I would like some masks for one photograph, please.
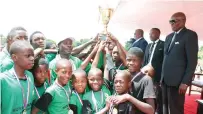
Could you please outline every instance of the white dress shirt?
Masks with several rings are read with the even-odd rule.
[[[151,63],[154,53],[155,50],[158,42],[160,40],[158,39],[155,41],[153,42],[155,43],[153,48],[152,51],[150,58],[149,64],[151,64]],[[150,49],[152,46],[151,44],[151,46]]]

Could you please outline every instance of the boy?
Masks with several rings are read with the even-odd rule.
[[[43,33],[39,31],[36,31],[32,33],[30,37],[30,42],[34,49],[35,49],[34,53],[35,51],[35,58],[41,57],[45,57],[48,62],[49,62],[55,58],[56,54],[57,53],[52,53],[44,54],[44,52],[49,51],[45,49],[46,45],[46,38]],[[51,51],[55,51],[57,50],[53,50]]]
[[[34,94],[33,75],[28,71],[27,70],[32,68],[34,64],[34,51],[31,45],[26,41],[20,41],[20,40],[12,43],[9,51],[12,59],[14,63],[14,67],[9,70],[4,72],[5,73],[0,74],[0,82],[1,86],[0,91],[1,95],[1,114],[30,114],[31,112],[31,105],[33,101]]]
[[[103,85],[103,75],[101,70],[97,68],[93,68],[89,71],[88,76],[88,81],[89,85],[92,90],[86,93],[85,94],[83,97],[83,104],[82,113],[85,114],[94,114],[99,111],[105,107],[105,99],[110,95],[110,91]]]
[[[31,71],[34,77],[34,82],[36,89],[35,87],[36,99],[40,98],[45,91],[46,89],[49,85],[45,82],[48,76],[48,62],[43,58],[39,58],[35,60],[35,62],[34,66]]]
[[[29,39],[27,37],[27,31],[22,27],[15,27],[13,28],[12,28],[10,32],[9,31],[6,41],[8,42],[6,42],[7,44],[0,53],[0,73],[4,72],[5,71],[9,70],[13,67],[14,63],[12,59],[11,60],[11,55],[9,53],[10,47],[13,42],[19,40],[25,40]]]
[[[127,53],[126,61],[127,63],[128,69],[132,76],[132,81],[131,79],[132,85],[131,84],[132,91],[131,93],[133,97],[142,102],[145,102],[152,106],[154,109],[155,105],[154,100],[156,98],[153,86],[152,78],[149,76],[141,72],[140,73],[140,69],[142,65],[144,55],[143,51],[139,48],[135,47],[132,47]],[[144,113],[137,109],[135,114],[142,114]]]
[[[135,114],[135,107],[136,107],[143,112],[147,114],[153,114],[153,108],[149,104],[145,103],[142,102],[133,97],[129,94],[128,94],[131,84],[131,75],[128,71],[124,70],[122,70],[117,73],[115,77],[114,84],[115,90],[118,95],[110,97],[108,102],[110,101],[111,103],[107,105],[106,106],[100,113],[104,113],[108,111],[109,113],[110,114],[117,112],[119,114]]]
[[[72,91],[72,94],[70,98],[70,107],[74,112],[76,114],[82,114],[82,108],[83,104],[82,100],[83,96],[86,92],[87,83],[87,79],[86,72],[84,70],[80,69],[77,70],[73,72],[72,83],[74,91]]]
[[[68,84],[67,84],[70,79],[72,75],[72,66],[70,61],[66,59],[61,59],[57,61],[56,66],[57,79],[56,80],[50,87],[46,89],[45,93],[39,98],[35,105],[35,107],[32,111],[32,114],[35,114],[40,110],[44,112],[46,112],[46,111],[50,114],[66,114],[71,112],[69,105],[71,90]]]

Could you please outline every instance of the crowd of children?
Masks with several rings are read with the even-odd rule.
[[[155,96],[152,79],[147,72],[141,70],[142,63],[144,55],[143,51],[141,49],[134,47],[130,48],[128,51],[124,49],[117,39],[109,32],[107,41],[100,41],[98,36],[86,44],[77,48],[73,48],[73,38],[70,37],[61,39],[61,41],[57,43],[58,48],[56,55],[52,49],[48,54],[45,48],[45,38],[42,32],[36,32],[31,35],[30,42],[26,41],[26,37],[27,31],[21,27],[13,28],[7,37],[7,46],[1,53],[0,58],[1,62],[0,67],[1,71],[0,76],[0,110],[1,114],[154,114],[155,110]],[[73,53],[77,53],[78,49],[81,52],[88,45],[93,46],[92,50],[88,52],[85,58],[78,58]]]

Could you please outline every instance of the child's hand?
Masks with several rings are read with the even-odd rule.
[[[114,104],[110,101],[110,97],[109,97],[107,98],[106,99],[106,106],[105,107],[109,110],[112,104]]]
[[[99,47],[99,41],[94,47],[92,51],[94,52],[98,52],[97,51]]]
[[[126,102],[128,100],[129,96],[128,95],[130,94],[125,94],[121,95],[113,96],[111,99],[112,102],[117,105],[121,103]]]
[[[109,39],[110,39],[115,43],[119,41],[117,39],[113,34],[109,33],[107,35]]]
[[[104,49],[106,42],[102,41],[101,40],[98,51],[102,51]]]
[[[141,69],[141,73],[142,72],[145,74],[150,75],[148,76],[153,77],[155,72],[153,67],[151,65],[147,65],[145,66]]]

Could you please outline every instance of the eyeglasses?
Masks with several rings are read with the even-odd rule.
[[[186,20],[184,19],[173,19],[169,20],[170,25],[171,24],[174,24],[182,20]]]

